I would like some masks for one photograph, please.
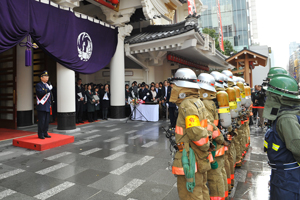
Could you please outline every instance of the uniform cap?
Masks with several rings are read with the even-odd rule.
[[[48,71],[43,71],[40,75],[40,77],[47,76],[49,76]]]

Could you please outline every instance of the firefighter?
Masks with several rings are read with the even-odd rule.
[[[233,129],[234,129],[233,133],[230,138],[232,142],[229,148],[230,153],[228,158],[230,163],[231,175],[231,189],[233,188],[234,184],[234,173],[237,160],[237,155],[239,154],[240,150],[239,134],[243,134],[240,128],[241,122],[239,119],[239,113],[236,100],[236,92],[234,88],[232,87],[234,87],[236,83],[233,79],[233,73],[228,70],[223,70],[221,73],[225,75],[227,79],[227,83],[228,87],[227,86],[226,92],[228,93],[230,104],[230,108],[231,116],[233,120]]]
[[[169,101],[177,104],[178,108],[178,116],[175,131],[175,139],[179,151],[176,152],[172,168],[172,173],[177,175],[177,187],[180,200],[188,200],[192,199],[199,200],[209,200],[210,198],[208,189],[206,185],[207,181],[207,171],[211,169],[211,166],[208,158],[209,156],[210,143],[209,136],[207,129],[207,124],[208,122],[206,118],[207,114],[203,103],[199,98],[199,86],[197,83],[197,75],[190,69],[182,68],[177,70],[173,79],[174,85],[172,89],[171,96]]]
[[[218,110],[216,104],[214,100],[216,99],[215,80],[212,75],[205,73],[201,73],[198,77],[199,82],[198,83],[200,87],[200,98],[204,104],[208,114],[207,119],[211,122],[215,122],[211,126],[212,128],[207,127],[212,131],[212,143],[216,146],[216,150],[212,152],[214,160],[211,164],[212,169],[207,172],[208,185],[210,193],[210,200],[221,199],[225,199],[225,183],[227,189],[227,177],[224,182],[223,176],[223,172],[225,172],[224,163],[225,150],[224,143],[225,143],[224,138],[217,126],[218,126],[219,122]]]
[[[225,185],[225,198],[226,200],[229,199],[228,194],[229,196],[229,192],[231,189],[231,176],[230,163],[228,159],[229,151],[228,152],[229,145],[230,144],[226,145],[225,146],[224,165],[224,169],[222,172]],[[210,74],[214,77],[215,81],[215,88],[217,92],[221,91],[225,92],[225,81],[227,78],[225,79],[225,75],[221,74],[220,72],[214,71]],[[223,112],[219,114],[223,122],[227,121],[225,120],[230,120],[230,124],[228,127],[223,124],[219,122],[219,128],[221,124],[222,126],[222,128],[226,128],[227,133],[232,131],[231,121],[230,110],[229,113],[227,115],[224,113]],[[221,106],[219,105],[218,104],[218,100],[216,103],[218,109]],[[228,106],[229,104],[228,96],[227,94]],[[224,115],[224,118],[222,118],[222,115]],[[226,107],[226,105],[223,106]]]
[[[264,146],[268,156],[269,164],[272,169],[270,179],[270,199],[275,200],[289,199],[298,200],[300,199],[299,185],[300,185],[300,138],[300,100],[298,84],[293,78],[287,75],[274,75],[268,85],[267,92],[267,97],[263,114],[263,117],[274,121],[270,129],[266,132],[265,137]]]

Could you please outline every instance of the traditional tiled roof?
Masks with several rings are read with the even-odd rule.
[[[134,34],[130,36],[125,39],[125,43],[132,44],[140,43],[155,40],[169,37],[182,34],[189,31],[194,29],[197,32],[204,38],[200,32],[197,26],[197,24],[191,25],[184,25],[186,24],[186,20],[179,23],[167,25],[151,25],[143,29],[141,33]]]

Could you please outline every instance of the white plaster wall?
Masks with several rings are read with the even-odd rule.
[[[17,94],[17,111],[26,111],[33,110],[33,89],[32,85],[33,75],[32,66],[25,67],[25,53],[26,47],[21,47],[17,45]],[[21,42],[26,42],[27,39],[25,39]]]

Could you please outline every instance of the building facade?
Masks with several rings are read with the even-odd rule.
[[[183,67],[188,67],[192,69],[198,74],[205,71],[214,70],[221,70],[232,68],[225,60],[225,56],[215,49],[214,40],[208,35],[201,33],[197,15],[188,16],[187,1],[177,0],[122,0],[116,5],[112,5],[113,8],[109,8],[106,1],[97,2],[92,0],[85,1],[67,0],[38,0],[41,4],[74,13],[78,18],[113,29],[118,28],[117,43],[115,53],[108,64],[94,73],[82,73],[68,68],[57,62],[41,48],[33,49],[32,59],[33,65],[25,67],[24,62],[24,50],[18,45],[0,55],[5,60],[10,57],[14,62],[10,73],[6,72],[2,74],[4,82],[0,82],[2,88],[0,95],[5,98],[0,99],[1,108],[0,127],[13,128],[20,126],[27,126],[36,123],[35,100],[34,86],[39,80],[39,74],[44,70],[48,70],[52,84],[56,89],[57,128],[61,130],[70,130],[76,128],[75,119],[75,78],[81,78],[83,83],[109,83],[111,90],[111,103],[110,118],[125,118],[125,93],[124,86],[134,81],[150,83],[163,81],[172,76],[177,69]],[[204,11],[204,6],[200,0],[195,0],[198,12]],[[0,70],[4,71],[7,67],[5,63],[0,60]],[[180,61],[167,59],[169,55],[176,56]],[[143,37],[146,33],[150,37]],[[97,51],[92,53],[97,56]],[[96,48],[97,44],[92,44]]]
[[[294,52],[295,51],[299,48],[300,44],[300,43],[298,43],[294,41],[295,42],[291,42],[289,45],[289,55],[291,56]]]
[[[250,22],[248,1],[244,0],[234,0],[230,1],[226,0],[220,0],[220,5],[222,22],[223,34],[224,40],[230,41],[235,50],[238,51],[242,50],[245,47],[249,48],[251,44]],[[217,5],[217,1],[203,0],[203,5],[207,6],[207,8],[201,15],[201,27],[204,28],[215,29],[216,33],[219,33],[219,26],[217,12],[218,8]]]

